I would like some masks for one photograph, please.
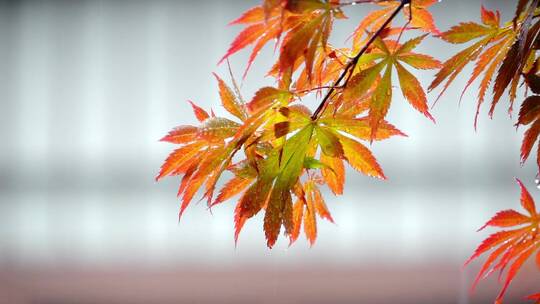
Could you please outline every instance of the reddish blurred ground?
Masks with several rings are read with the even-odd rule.
[[[474,295],[470,295],[467,289],[469,285],[460,269],[427,265],[412,269],[319,269],[315,266],[311,269],[299,269],[288,271],[281,269],[234,269],[215,271],[208,269],[169,269],[155,270],[133,269],[106,269],[64,270],[59,269],[18,271],[10,270],[0,271],[0,303],[80,304],[93,303],[237,303],[311,303],[416,303],[491,303],[497,292],[498,287],[494,279],[481,284]],[[511,288],[505,303],[528,303],[522,300],[522,296],[536,289],[540,292],[540,278],[534,266],[530,265],[520,275]],[[471,269],[467,276],[471,276],[476,269]]]

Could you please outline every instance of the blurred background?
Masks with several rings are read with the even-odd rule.
[[[500,288],[495,277],[482,283],[473,295],[468,290],[481,263],[462,269],[462,264],[481,240],[493,231],[474,232],[498,210],[519,207],[519,190],[513,178],[520,177],[538,199],[540,195],[534,184],[535,170],[534,159],[519,167],[519,148],[523,129],[513,127],[514,119],[507,115],[507,101],[501,102],[493,120],[488,119],[486,107],[481,113],[478,132],[473,127],[477,89],[474,85],[458,107],[459,95],[466,82],[469,67],[431,111],[437,121],[435,125],[409,106],[397,90],[388,120],[410,136],[377,143],[371,147],[390,180],[384,182],[371,179],[349,169],[344,196],[325,195],[336,224],[319,221],[319,238],[311,249],[303,236],[291,249],[282,237],[272,251],[265,246],[261,214],[246,224],[236,249],[233,240],[233,200],[214,209],[211,215],[202,204],[192,204],[178,224],[177,178],[169,178],[157,184],[153,179],[172,146],[157,140],[177,125],[195,123],[187,98],[222,115],[213,71],[228,79],[227,65],[216,65],[241,27],[225,25],[259,1],[98,1],[0,1],[0,303],[438,303],[491,303]],[[480,5],[501,9],[504,21],[512,17],[515,1],[479,1],[456,0],[439,2],[432,10],[442,31],[459,22],[479,19]],[[263,76],[275,59],[272,46],[265,47],[242,86],[243,95],[249,99],[258,88],[273,82]],[[511,286],[507,303],[523,303],[523,296],[539,291],[540,275],[530,260]],[[337,23],[332,43],[340,47],[361,18],[375,6],[359,5],[345,9],[350,19]],[[443,61],[461,49],[431,38],[419,48]],[[245,51],[231,57],[231,67],[240,80],[249,53]],[[416,73],[426,87],[434,75],[430,72]],[[431,93],[428,98],[432,104],[438,95]]]

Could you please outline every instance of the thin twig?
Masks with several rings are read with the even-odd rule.
[[[239,99],[242,104],[244,104],[246,103],[243,98],[241,94],[240,89],[233,74],[229,59],[227,58],[226,60],[230,77],[233,84],[234,89],[238,99]]]
[[[342,73],[334,83],[329,90],[321,102],[316,110],[313,114],[311,118],[312,120],[316,120],[322,112],[326,106],[331,96],[334,92],[336,87],[345,87],[350,78],[349,76],[343,85],[339,86],[339,84],[345,77],[351,69],[354,69],[360,58],[369,48],[371,45],[383,31],[387,27],[403,8],[405,5],[410,4],[411,0],[402,0],[400,4],[393,12],[377,31],[373,34],[369,40],[359,52],[347,65]]]
[[[408,20],[405,24],[401,29],[399,35],[397,39],[398,44],[399,43],[404,32],[411,23],[413,18],[412,11],[412,5],[409,5],[409,16]]]
[[[309,89],[300,90],[293,92],[296,94],[303,94],[303,93],[315,91],[325,89],[340,89],[344,87],[342,86],[320,86],[318,87],[311,88]]]

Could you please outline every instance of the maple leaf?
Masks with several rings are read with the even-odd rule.
[[[227,59],[231,55],[252,44],[255,44],[249,58],[247,67],[244,73],[244,77],[246,76],[249,69],[260,51],[268,42],[279,38],[284,28],[282,22],[283,13],[276,4],[269,6],[257,6],[247,11],[237,19],[228,24],[233,25],[241,24],[246,25],[245,30],[241,31],[231,44],[226,53],[219,62],[220,63]]]
[[[324,3],[317,1],[306,1],[317,4],[316,6],[310,5],[303,8],[302,12],[306,10],[313,11],[309,14],[304,14],[310,17],[304,20],[291,29],[284,38],[280,53],[279,62],[279,71],[281,75],[291,75],[298,66],[295,66],[300,58],[304,58],[305,69],[309,79],[312,78],[314,59],[318,51],[321,51],[320,45],[324,53],[332,27],[334,16],[334,11],[333,6],[329,3]],[[300,3],[304,3],[302,0]]]
[[[227,85],[218,75],[214,73],[214,75],[218,82],[219,86],[219,92],[220,98],[222,102],[223,107],[230,113],[242,121],[244,121],[247,117],[246,109],[244,104],[239,99],[235,94]]]
[[[336,157],[325,156],[324,152],[321,156],[321,162],[326,165],[321,169],[321,173],[326,183],[330,189],[335,195],[339,195],[343,193],[343,188],[345,181],[345,170],[342,158]]]
[[[523,164],[527,159],[534,145],[538,141],[538,137],[540,133],[540,96],[534,95],[526,98],[522,104],[520,110],[518,118],[517,126],[522,125],[531,125],[524,135],[521,148],[521,163]],[[540,169],[540,157],[537,157],[537,164]],[[539,145],[537,155],[540,155],[540,147]]]
[[[334,18],[344,18],[343,14],[333,1],[305,0],[301,1],[286,1],[282,4],[277,1],[264,1],[263,5],[248,10],[240,17],[230,23],[230,25],[243,24],[247,26],[244,30],[240,32],[220,61],[220,63],[233,54],[250,45],[254,44],[244,75],[244,78],[256,57],[263,47],[270,41],[276,40],[276,48],[280,45],[279,71],[280,75],[291,75],[298,66],[295,66],[300,58],[306,58],[304,60],[309,77],[312,77],[313,59],[319,50],[319,46],[325,48],[331,31]],[[282,34],[286,34],[282,41],[281,40]]]
[[[247,108],[250,114],[259,113],[267,110],[275,104],[276,100],[281,101],[287,100],[291,95],[290,91],[282,90],[272,87],[265,87],[258,90],[255,94],[254,98],[247,104]]]
[[[219,204],[243,192],[247,187],[251,185],[257,176],[257,172],[255,167],[247,160],[243,160],[233,165],[229,166],[228,170],[233,172],[236,175],[231,179],[224,185],[215,201],[212,204],[212,206]]]
[[[493,100],[489,112],[490,116],[492,116],[496,106],[505,91],[509,89],[510,104],[509,111],[511,113],[521,75],[527,69],[527,64],[534,56],[534,39],[540,30],[540,22],[532,23],[533,13],[539,1],[534,0],[526,8],[525,3],[519,3],[524,5],[518,11],[525,10],[525,14],[520,13],[515,27],[510,22],[501,27],[500,16],[499,12],[490,11],[481,6],[481,16],[482,24],[471,22],[461,23],[440,34],[441,38],[449,43],[460,44],[476,41],[471,45],[446,61],[436,76],[429,88],[430,91],[443,84],[443,88],[438,98],[440,98],[449,86],[470,62],[475,62],[474,70],[462,93],[461,97],[474,81],[482,75],[474,124],[476,129],[480,109],[490,85],[493,80]]]
[[[540,31],[540,22],[533,23],[534,15],[540,0],[532,0],[525,13],[521,19],[519,27],[513,27],[516,34],[516,39],[509,50],[507,55],[499,68],[493,89],[494,97],[490,111],[491,116],[496,105],[509,86],[510,104],[509,112],[511,112],[513,103],[516,97],[516,92],[519,80],[526,66],[529,57],[534,56],[537,37]]]
[[[369,117],[352,118],[343,116],[327,117],[323,116],[320,122],[326,126],[330,127],[338,131],[342,131],[362,140],[371,140],[371,128],[369,125]],[[377,141],[384,140],[396,135],[407,136],[391,124],[385,121],[382,121],[373,139]]]
[[[437,0],[412,0],[408,7],[404,11],[408,23],[411,27],[416,28],[428,33],[439,34],[439,31],[435,24],[433,16],[429,11],[428,8],[438,2]],[[401,4],[402,0],[397,0],[393,1],[378,1],[375,3],[383,8],[370,12],[360,23],[354,31],[353,33],[354,43],[357,46],[361,44],[361,38],[366,32],[370,33],[374,32],[382,26],[388,16]]]
[[[315,243],[317,232],[317,223],[316,216],[327,220],[333,223],[334,221],[325,203],[319,188],[323,183],[322,179],[309,174],[307,180],[303,183],[298,183],[293,190],[298,199],[293,208],[293,229],[290,238],[290,246],[297,240],[302,226],[303,226],[305,235],[311,246]]]
[[[370,123],[371,121],[370,117],[363,117],[357,118],[353,116],[345,115],[338,115],[324,114],[317,121],[316,133],[318,142],[322,150],[321,162],[329,166],[321,170],[324,178],[332,191],[336,194],[341,193],[344,180],[342,165],[342,161],[345,160],[355,169],[366,175],[384,179],[385,177],[383,172],[372,153],[367,148],[354,138],[362,140],[380,140],[387,139],[393,136],[407,136],[385,120],[380,122],[376,133],[373,133]]]
[[[466,265],[483,254],[493,249],[484,263],[473,284],[473,288],[477,285],[480,279],[485,278],[495,271],[500,271],[501,277],[506,267],[509,266],[503,286],[496,300],[496,303],[502,303],[504,295],[509,285],[514,278],[525,261],[533,254],[540,249],[540,237],[539,233],[540,225],[540,215],[536,210],[535,203],[532,197],[520,180],[516,178],[521,190],[521,205],[527,211],[528,215],[525,215],[514,210],[505,210],[498,213],[483,226],[479,230],[489,226],[494,227],[505,227],[503,228],[515,227],[515,229],[499,231],[491,235],[482,242],[465,264]]]
[[[453,27],[449,30],[440,34],[441,38],[449,43],[458,44],[467,43],[474,40],[479,39],[478,41],[444,62],[442,67],[435,77],[429,88],[430,91],[444,83],[443,89],[440,93],[438,98],[440,98],[455,79],[461,72],[469,62],[477,61],[472,75],[463,91],[462,96],[469,86],[484,72],[484,76],[481,81],[478,99],[477,110],[475,118],[475,126],[476,126],[478,114],[485,97],[485,95],[498,66],[502,63],[506,55],[507,49],[515,38],[514,32],[508,27],[500,28],[499,12],[495,13],[487,10],[482,6],[481,11],[483,16],[491,16],[482,18],[483,24],[473,23],[475,22],[461,23]],[[483,50],[488,48],[484,53]]]
[[[205,110],[198,106],[193,102],[192,101],[188,101],[192,107],[195,116],[199,122],[202,122],[209,118],[210,116]]]
[[[330,83],[338,77],[344,66],[344,64],[349,58],[349,50],[345,48],[341,49],[337,49],[329,44],[324,49],[321,45],[316,51],[313,60],[313,64],[305,65],[293,85],[294,89],[299,96],[305,95],[312,92],[313,90],[321,92],[321,88]],[[270,75],[277,75],[277,66],[272,69]]]
[[[197,135],[193,141],[179,148],[169,156],[163,165],[157,179],[170,175],[184,174],[178,195],[183,195],[183,200],[180,211],[181,215],[199,188],[206,182],[206,187],[207,191],[204,195],[211,200],[213,188],[215,187],[215,183],[227,164],[238,149],[237,142],[226,144],[225,141],[234,136],[239,129],[240,125],[225,118],[216,117],[207,119],[202,126],[198,128]],[[180,130],[191,127],[179,127]],[[168,141],[167,136],[163,140]]]
[[[433,121],[435,120],[429,112],[426,95],[420,83],[413,74],[406,69],[403,63],[412,67],[422,69],[431,69],[439,67],[441,63],[427,55],[422,55],[411,52],[427,35],[422,35],[406,42],[402,45],[392,40],[385,41],[379,38],[375,39],[374,50],[370,53],[371,59],[378,60],[375,64],[368,68],[363,70],[352,77],[344,93],[345,99],[355,99],[368,91],[377,78],[379,79],[370,101],[369,108],[369,113],[371,132],[371,140],[374,140],[377,136],[378,129],[386,116],[389,109],[392,98],[392,71],[395,66],[398,76],[402,93],[408,102],[417,110]],[[382,77],[379,74],[384,70]]]
[[[219,85],[221,101],[226,110],[245,121],[243,125],[226,118],[210,116],[205,110],[190,101],[196,117],[202,124],[198,127],[189,125],[177,127],[161,140],[182,146],[171,153],[162,166],[156,180],[168,176],[183,175],[178,194],[182,199],[179,215],[181,216],[199,189],[204,186],[205,190],[203,197],[207,197],[209,206],[213,199],[213,193],[217,182],[222,173],[227,169],[232,159],[252,133],[261,123],[259,115],[246,120],[247,106],[243,105],[221,78],[215,75]],[[222,193],[220,199],[235,193],[231,189],[230,193]],[[230,184],[230,187],[240,187],[235,184]]]
[[[264,228],[267,240],[267,245],[271,248],[276,241],[282,225],[285,226],[287,235],[291,234],[293,230],[292,211],[292,201],[291,190],[296,183],[302,172],[304,160],[307,150],[311,140],[313,128],[313,124],[308,124],[290,138],[286,140],[279,152],[275,150],[270,151],[271,154],[264,159],[260,161],[259,170],[260,174],[255,182],[244,194],[237,206],[235,219],[236,225],[236,239],[246,220],[257,214],[264,206],[266,209],[264,220]]]

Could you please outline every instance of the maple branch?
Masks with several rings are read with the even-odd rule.
[[[311,118],[312,120],[316,120],[322,112],[326,106],[329,100],[331,95],[335,92],[335,87],[345,87],[350,77],[347,78],[344,84],[340,86],[339,84],[345,77],[351,69],[355,67],[362,55],[366,54],[365,53],[377,38],[407,4],[411,5],[410,4],[411,0],[401,0],[400,4],[392,13],[375,33],[371,37],[369,40],[359,52],[346,66],[342,73],[337,79],[331,87],[321,102],[316,110],[313,114]]]

